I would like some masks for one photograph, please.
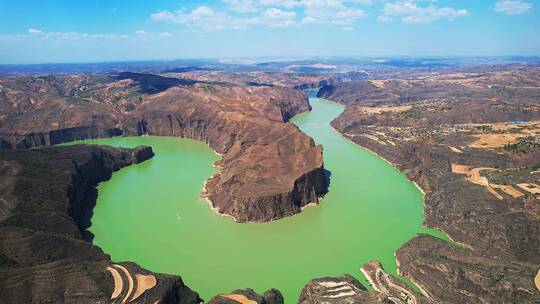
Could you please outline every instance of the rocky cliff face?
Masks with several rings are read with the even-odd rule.
[[[399,143],[396,139],[390,139],[395,145],[381,143],[367,137],[374,131],[380,132],[384,129],[373,129],[363,126],[344,131],[350,139],[393,163],[399,169],[407,172],[408,177],[415,182],[426,192],[425,203],[425,225],[432,227],[436,227],[448,233],[452,239],[487,253],[525,262],[540,263],[538,256],[534,254],[540,246],[540,223],[533,208],[529,210],[526,192],[514,198],[503,191],[504,196],[499,199],[480,185],[472,183],[465,178],[452,171],[452,164],[466,164],[474,168],[499,168],[511,171],[520,168],[529,168],[521,178],[522,183],[528,178],[532,183],[535,176],[530,174],[538,164],[538,160],[529,165],[526,158],[514,158],[503,153],[489,150],[460,148],[459,152],[454,152],[445,144],[440,142],[441,138],[432,142],[407,140]],[[333,124],[341,131],[343,121],[339,118]],[[466,139],[454,134],[450,140],[461,141]],[[531,155],[539,155],[540,151],[534,150]],[[467,137],[474,136],[467,132]]]
[[[540,69],[534,66],[524,67],[509,66],[501,66],[490,69],[483,69],[479,67],[469,67],[467,72],[448,70],[441,70],[430,73],[423,73],[418,70],[410,69],[405,69],[395,74],[386,74],[381,71],[375,71],[371,76],[373,80],[365,80],[355,77],[351,79],[335,77],[322,86],[317,96],[347,105],[353,105],[357,106],[364,105],[405,104],[424,101],[433,102],[442,100],[479,101],[524,102],[536,102],[540,96],[540,90],[538,76]],[[483,110],[497,112],[488,107],[483,107]],[[482,115],[469,115],[473,119]],[[505,115],[499,111],[498,115]],[[520,114],[527,114],[525,111]]]
[[[390,161],[425,191],[425,226],[440,228],[463,247],[426,236],[415,238],[398,250],[397,257],[400,271],[422,288],[424,294],[439,303],[534,303],[540,294],[540,288],[533,285],[535,275],[540,267],[540,210],[538,206],[539,197],[531,185],[536,185],[540,155],[538,139],[540,132],[540,111],[535,102],[529,102],[526,92],[540,90],[531,87],[526,78],[512,83],[516,93],[511,99],[499,100],[500,94],[488,100],[440,100],[395,106],[350,106],[331,124],[344,136]],[[477,82],[492,82],[507,83],[512,80],[502,76],[489,79],[482,77],[469,79],[461,74],[459,85],[468,87],[469,91],[449,93],[469,95],[474,90],[485,92],[505,92],[504,87],[499,91],[481,87]],[[422,99],[429,97],[433,84],[426,89],[415,85],[415,80],[409,83],[410,92],[417,91]],[[387,85],[405,87],[406,79],[394,82],[388,81],[379,84],[382,90]],[[448,87],[440,86],[434,97],[442,96]],[[455,82],[454,75],[448,81]]]
[[[156,96],[149,97],[148,101],[124,121],[125,135],[139,135],[144,134],[186,137],[203,141],[223,156],[215,165],[221,170],[206,182],[204,196],[210,200],[213,207],[220,213],[231,216],[238,221],[267,221],[292,215],[301,211],[301,207],[311,202],[318,203],[318,197],[326,192],[326,183],[322,158],[322,146],[316,146],[311,138],[301,132],[294,126],[285,122],[285,118],[309,110],[309,105],[304,95],[300,92],[290,89],[264,87],[246,88],[222,88],[218,93],[209,93],[204,85],[188,88],[172,88]],[[204,103],[200,103],[203,98],[209,99]]]
[[[236,290],[229,294],[218,295],[208,301],[208,304],[236,304],[240,303],[259,304],[283,304],[284,300],[282,295],[280,291],[276,289],[271,289],[266,291],[261,295],[257,294],[254,290],[250,289],[245,289],[241,290]]]
[[[334,304],[332,303],[349,304],[363,303],[370,304],[399,303],[426,304],[433,304],[434,302],[426,297],[419,294],[410,287],[385,272],[378,261],[372,261],[362,266],[361,271],[370,283],[374,291],[369,291],[356,279],[348,274],[337,277],[329,277],[314,279],[308,282],[301,292],[298,302],[300,304]]]
[[[113,264],[108,256],[97,247],[86,241],[88,236],[85,230],[89,225],[92,211],[95,203],[97,183],[110,178],[112,172],[125,166],[143,161],[153,156],[152,148],[120,149],[92,146],[73,146],[26,150],[0,150],[0,256],[0,292],[4,303],[106,303],[114,301],[128,303],[201,303],[197,294],[184,285],[180,277],[153,273],[128,262]]]
[[[318,202],[318,198],[325,193],[327,187],[322,158],[322,148],[314,144],[313,140],[287,121],[295,115],[310,109],[306,96],[302,92],[282,86],[254,86],[181,80],[169,77],[130,73],[116,79],[109,79],[104,83],[96,83],[92,78],[51,80],[24,78],[27,91],[23,92],[16,82],[8,80],[0,81],[4,94],[0,96],[0,103],[4,119],[0,122],[0,146],[8,148],[25,148],[55,144],[72,140],[123,135],[131,136],[152,135],[185,137],[203,141],[223,156],[217,164],[221,171],[207,181],[204,193],[218,212],[231,216],[238,221],[268,221],[298,213],[305,204]],[[34,102],[46,93],[52,93],[39,102]],[[132,105],[128,112],[126,105]]]
[[[321,304],[325,303],[332,304],[350,304],[357,303],[374,304],[383,303],[384,297],[376,292],[369,292],[360,282],[350,275],[344,275],[337,277],[329,277],[314,279],[308,282],[301,292],[298,302],[300,304]]]
[[[508,261],[495,256],[489,256],[450,244],[434,237],[422,235],[414,238],[401,247],[396,254],[400,272],[408,277],[414,278],[414,282],[425,291],[430,298],[436,299],[440,303],[538,303],[539,299],[533,278],[537,271],[537,265],[522,263],[509,263]]]

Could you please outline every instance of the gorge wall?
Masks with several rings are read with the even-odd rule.
[[[192,81],[176,82],[173,78],[142,74],[129,74],[105,83],[98,82],[92,77],[74,76],[51,80],[25,78],[23,83],[4,78],[1,83],[2,91],[0,98],[3,119],[0,128],[0,146],[4,148],[27,148],[83,139],[124,135],[129,136],[152,135],[185,137],[203,141],[223,157],[216,165],[221,170],[207,181],[203,195],[211,201],[213,207],[220,213],[228,215],[240,222],[253,221],[267,221],[292,215],[301,211],[301,207],[312,202],[317,203],[327,188],[322,156],[322,147],[314,144],[313,140],[287,121],[295,115],[310,109],[306,96],[301,92],[288,87],[274,86],[252,86]],[[139,96],[134,99],[126,96]]]
[[[343,113],[332,122],[332,126],[347,138],[386,159],[420,186],[425,193],[425,226],[442,229],[455,242],[446,242],[431,236],[417,236],[401,247],[396,254],[399,271],[422,289],[424,295],[440,303],[536,303],[540,292],[540,286],[535,285],[535,277],[540,267],[540,220],[539,196],[531,189],[524,186],[537,183],[540,154],[538,139],[540,132],[540,111],[534,96],[540,96],[540,85],[537,80],[538,68],[516,73],[509,71],[502,73],[437,75],[430,78],[366,81],[360,86],[349,83],[332,90],[327,88],[318,95],[331,98],[336,93],[337,101],[348,105]],[[503,88],[510,82],[513,86],[508,89]]]
[[[25,150],[0,150],[0,177],[3,181],[0,187],[0,292],[3,301],[10,303],[87,303],[119,301],[127,303],[201,303],[199,296],[184,285],[180,277],[153,273],[129,262],[113,264],[108,256],[98,247],[86,241],[89,236],[85,230],[88,226],[95,203],[97,183],[109,179],[113,172],[125,166],[143,161],[154,155],[150,147],[141,147],[130,149],[74,145],[76,146]]]

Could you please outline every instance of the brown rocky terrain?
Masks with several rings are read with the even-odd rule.
[[[323,74],[319,75],[313,75],[298,73],[279,73],[263,72],[259,71],[246,73],[233,73],[221,71],[187,71],[189,72],[177,73],[165,73],[166,76],[208,82],[225,82],[239,85],[262,86],[274,86],[291,87],[303,89],[312,88],[317,88],[320,84],[331,77]]]
[[[244,289],[242,290],[236,290],[229,294],[224,294],[215,296],[206,303],[211,304],[273,304],[283,304],[284,300],[282,295],[280,291],[276,289],[272,289],[268,290],[261,295],[257,294],[254,290],[250,289]]]
[[[318,97],[329,99],[347,105],[370,105],[401,104],[413,102],[447,100],[445,101],[481,102],[487,104],[491,101],[504,102],[536,102],[540,96],[540,67],[520,67],[504,69],[490,69],[480,72],[470,71],[466,72],[448,71],[441,71],[429,73],[424,73],[420,76],[407,77],[407,73],[399,78],[385,78],[370,80],[362,80],[343,82],[331,81],[320,89]],[[414,71],[409,74],[415,75]]]
[[[379,261],[372,261],[362,266],[361,270],[364,275],[376,292],[380,294],[379,297],[386,298],[385,300],[396,303],[409,303],[413,304],[428,303],[433,303],[435,302],[426,297],[415,292],[412,288],[401,281],[386,273]]]
[[[98,247],[89,242],[88,228],[97,193],[95,185],[111,177],[112,172],[125,166],[143,161],[153,156],[151,148],[122,149],[106,147],[76,145],[69,147],[57,147],[27,150],[0,150],[0,257],[0,292],[3,303],[106,303],[110,302],[135,303],[201,303],[198,295],[183,284],[181,277],[152,273],[132,263],[126,262],[113,264],[108,256]]]
[[[539,303],[539,293],[534,284],[533,278],[538,269],[537,265],[506,260],[497,256],[486,255],[481,252],[454,245],[436,238],[428,236],[418,236],[408,242],[397,251],[400,272],[414,279],[417,286],[421,287],[429,298],[436,299],[438,303],[468,303],[472,301],[479,303]]]
[[[292,215],[301,211],[301,207],[311,202],[317,202],[319,197],[325,193],[327,185],[322,159],[322,147],[315,145],[312,139],[287,122],[292,116],[310,109],[306,96],[301,92],[288,87],[276,86],[243,85],[209,82],[147,74],[123,73],[117,76],[58,76],[7,78],[0,79],[0,146],[7,148],[27,148],[46,145],[51,145],[73,140],[123,135],[127,136],[156,135],[185,137],[204,141],[223,157],[217,164],[221,171],[206,182],[204,194],[218,212],[232,217],[238,221],[267,221]]]
[[[369,291],[350,275],[310,280],[302,292],[298,303],[540,303],[540,109],[538,102],[540,83],[539,68],[520,68],[444,73],[422,73],[413,77],[369,80],[325,81],[324,77],[294,77],[270,73],[235,74],[201,71],[160,75],[125,73],[115,76],[57,76],[0,78],[0,148],[0,186],[0,294],[5,302],[67,302],[198,303],[202,300],[177,277],[153,273],[128,262],[113,264],[108,256],[88,242],[92,237],[87,231],[96,195],[95,185],[122,167],[145,160],[153,155],[150,148],[124,149],[80,146],[27,149],[80,139],[116,136],[159,135],[185,137],[204,141],[223,157],[216,164],[221,171],[206,182],[204,194],[218,212],[232,216],[238,221],[266,221],[294,214],[324,193],[327,185],[322,160],[322,148],[287,121],[296,114],[310,109],[305,96],[292,87],[310,87],[323,81],[319,95],[347,105],[346,111],[331,124],[347,138],[387,159],[425,191],[425,225],[444,230],[454,243],[423,235],[413,238],[395,253],[400,272],[420,288],[421,294],[387,274],[377,261],[363,265],[362,271],[374,289]],[[283,303],[280,291],[270,290],[261,295],[248,288],[213,297],[209,303]]]
[[[350,275],[345,275],[338,277],[329,277],[314,279],[308,282],[308,283],[302,290],[298,302],[300,304],[345,303],[343,304],[363,303],[367,304],[384,303],[384,297],[376,292],[369,292],[360,282]]]
[[[368,304],[391,303],[397,304],[406,303],[414,304],[427,303],[434,303],[433,301],[424,296],[417,293],[408,286],[385,272],[379,262],[373,261],[364,265],[361,270],[375,291],[369,291],[357,280],[348,274],[337,277],[330,277],[314,279],[308,282],[302,290],[298,303],[301,304],[317,304],[328,303],[350,304],[363,303]]]
[[[473,98],[466,92],[453,86],[439,86],[436,91],[428,86],[427,91],[411,95],[407,102],[394,105],[400,101],[368,102],[354,102],[331,124],[345,137],[390,161],[425,191],[425,225],[443,230],[459,245],[450,244],[429,236],[416,237],[397,251],[399,271],[421,287],[425,296],[440,303],[540,303],[540,288],[534,284],[534,278],[540,268],[540,197],[538,191],[540,160],[540,109],[537,100],[529,99],[529,93],[540,91],[536,69],[522,73],[509,71],[486,76],[470,75],[461,76],[449,75],[423,79],[424,82],[449,82],[454,84],[458,78],[460,85],[499,84],[504,85],[503,93],[515,89],[513,95],[494,95],[489,98]],[[414,87],[417,79],[409,80],[384,80],[379,88],[386,95],[386,84],[396,82],[403,88]],[[457,96],[465,92],[466,97]]]

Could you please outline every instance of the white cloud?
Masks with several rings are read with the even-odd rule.
[[[159,37],[164,38],[172,37],[174,35],[168,32],[162,32],[158,34]]]
[[[246,28],[247,26],[256,22],[256,19],[243,17],[235,17],[223,12],[215,12],[207,6],[199,6],[190,12],[182,9],[173,13],[168,11],[162,11],[151,15],[152,20],[165,21],[186,25],[194,29],[201,29],[209,31],[215,30],[238,29]]]
[[[521,0],[504,0],[500,1],[497,1],[494,8],[494,11],[508,15],[517,15],[526,13],[530,11],[532,7],[532,3],[520,1]]]
[[[365,17],[366,13],[355,5],[360,4],[370,4],[373,0],[221,0],[228,5],[228,9],[224,11],[216,11],[207,6],[200,6],[190,11],[184,8],[174,11],[163,11],[152,14],[151,18],[158,21],[165,21],[184,25],[187,29],[209,31],[220,30],[243,29],[253,25],[262,25],[272,27],[285,27],[314,24],[320,24],[344,26],[350,26],[358,20]],[[354,3],[349,5],[343,3]]]
[[[206,6],[200,6],[195,9],[191,13],[194,18],[199,18],[212,17],[216,15],[213,10]]]
[[[37,35],[41,35],[45,33],[41,30],[32,28],[29,28],[28,31],[29,34]]]
[[[159,12],[151,14],[151,18],[155,20],[162,21],[173,21],[174,17],[174,14],[168,11],[163,11]]]
[[[87,33],[75,32],[48,32],[40,31],[38,32],[32,32],[30,36],[34,36],[38,35],[41,39],[48,40],[119,40],[126,39],[131,36],[123,34],[103,33],[91,34]]]
[[[285,11],[275,8],[268,8],[261,16],[273,19],[291,19],[295,17],[297,13],[290,11]]]
[[[232,10],[239,13],[250,13],[259,11],[257,4],[254,0],[222,0],[222,3],[223,2],[230,5],[231,9]]]
[[[318,20],[316,18],[309,16],[302,18],[301,23],[302,24],[307,24],[305,25],[314,24],[318,23]]]
[[[375,1],[371,0],[344,0],[344,2],[352,3],[365,4],[371,4]]]
[[[162,21],[166,21],[185,25],[195,30],[201,29],[206,31],[244,29],[251,25],[263,25],[271,27],[287,27],[295,25],[295,18],[297,14],[293,11],[287,11],[276,8],[268,8],[257,16],[234,16],[224,12],[216,12],[205,6],[199,6],[190,12],[183,10],[179,10],[173,13],[168,11],[159,12],[151,15],[152,19]]]
[[[202,19],[211,18],[215,17],[216,15],[213,10],[206,6],[200,6],[188,12],[183,9],[179,10],[173,13],[168,11],[162,11],[151,15],[151,18],[155,20],[168,21],[181,24],[198,21]]]
[[[273,27],[287,27],[295,25],[294,18],[296,17],[296,13],[292,11],[285,11],[275,8],[268,8],[262,13],[259,19],[258,18],[256,23],[261,24],[267,25]]]
[[[51,40],[75,40],[79,41],[84,40],[134,40],[149,40],[159,38],[164,38],[173,36],[174,35],[168,32],[155,33],[142,30],[136,30],[133,34],[101,33],[68,32],[49,32],[33,28],[29,28],[26,34],[3,35],[6,37],[16,37],[22,39],[36,39],[53,41]]]
[[[259,0],[259,4],[262,6],[273,7],[283,7],[289,9],[291,9],[300,5],[302,3],[298,0]]]
[[[428,23],[444,19],[452,21],[459,17],[467,16],[470,13],[465,9],[455,9],[451,7],[445,7],[439,8],[433,5],[422,7],[418,6],[415,1],[408,0],[410,1],[404,1],[392,3],[384,3],[383,15],[378,18],[379,21],[390,21],[392,17],[401,17],[402,22],[411,24]]]
[[[302,21],[303,24],[327,24],[348,25],[353,23],[359,19],[364,18],[366,15],[362,9],[345,6],[340,0],[302,0],[302,5],[304,9],[304,14],[305,16]]]
[[[131,38],[135,39],[144,40],[142,41],[153,40],[159,38],[166,38],[171,37],[174,35],[168,32],[160,32],[158,33],[154,32],[150,32],[143,30],[138,30],[134,32],[135,36]]]
[[[383,22],[391,22],[393,19],[391,17],[384,15],[380,15],[382,16],[378,16],[377,19],[378,21]]]

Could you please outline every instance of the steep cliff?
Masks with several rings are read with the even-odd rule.
[[[96,84],[86,77],[76,81],[74,76],[51,83],[32,78],[25,78],[27,91],[21,91],[21,87],[14,82],[6,80],[0,83],[7,93],[0,97],[1,108],[8,119],[0,121],[0,145],[7,148],[27,148],[53,144],[80,139],[107,137],[122,135],[130,136],[153,135],[186,137],[206,142],[217,152],[224,155],[216,165],[220,168],[220,172],[207,181],[204,193],[218,212],[231,216],[238,221],[268,221],[298,213],[305,204],[318,202],[318,198],[325,193],[327,187],[322,158],[322,147],[314,144],[313,140],[287,121],[296,114],[310,110],[309,102],[302,92],[290,88],[278,86],[251,86],[183,80],[155,75],[128,73],[103,84]],[[129,111],[119,105],[132,105]],[[48,96],[36,103],[34,99]]]
[[[150,96],[145,104],[128,116],[124,122],[125,135],[156,135],[186,137],[203,141],[209,144],[212,149],[222,154],[222,159],[215,164],[220,171],[206,182],[203,194],[218,212],[228,215],[241,222],[252,221],[267,221],[292,215],[301,211],[301,207],[309,203],[317,203],[319,197],[325,193],[327,187],[322,157],[322,147],[314,144],[313,140],[292,124],[286,123],[285,118],[310,109],[304,93],[284,88],[257,87],[248,89],[241,87],[221,87],[218,92],[209,93],[207,86],[197,85],[188,89],[175,87],[163,92],[157,96]]]
[[[385,158],[420,186],[425,193],[425,226],[439,228],[463,247],[428,236],[417,237],[398,250],[397,257],[400,272],[420,286],[426,296],[441,303],[536,303],[540,290],[533,285],[535,275],[540,267],[540,220],[539,196],[535,193],[540,155],[538,140],[540,132],[540,111],[535,103],[519,96],[526,95],[522,92],[509,99],[499,100],[500,96],[486,100],[442,100],[395,106],[349,106],[331,125],[345,137]],[[423,91],[421,86],[415,87],[416,79],[407,86],[428,95],[432,86]],[[513,83],[517,92],[531,90],[528,81],[522,90],[518,83]],[[435,97],[442,95],[449,87],[441,86]],[[494,81],[504,82],[510,81],[499,75]],[[463,83],[479,81],[476,77],[466,81],[460,78]],[[406,80],[400,80],[401,86],[405,87]],[[452,76],[449,81],[456,81]],[[482,88],[477,85],[474,90]]]
[[[440,303],[538,303],[538,291],[534,285],[533,278],[538,270],[535,265],[523,263],[512,263],[495,256],[487,256],[469,249],[456,246],[430,236],[422,235],[414,238],[405,244],[396,253],[400,273],[412,278],[417,285],[431,298],[435,299]]]
[[[266,291],[261,295],[257,294],[254,290],[250,289],[245,289],[241,290],[236,290],[228,294],[217,295],[208,301],[208,304],[235,304],[239,303],[260,304],[283,304],[284,300],[282,295],[280,291],[276,289],[271,289]]]
[[[90,237],[85,230],[89,225],[93,207],[95,203],[97,183],[108,179],[113,172],[125,166],[143,161],[153,156],[152,148],[120,149],[105,147],[76,145],[68,147],[58,147],[27,150],[0,150],[0,256],[0,293],[4,303],[89,303],[119,301],[127,303],[201,303],[197,294],[184,285],[180,277],[153,273],[141,268],[133,263],[126,262],[113,264],[108,256],[97,247],[86,241]]]
[[[338,277],[327,277],[310,280],[302,290],[298,302],[300,304],[342,304],[340,303],[349,304],[358,303],[373,304],[384,303],[385,297],[378,293],[368,291],[360,282],[350,275],[346,274]]]

